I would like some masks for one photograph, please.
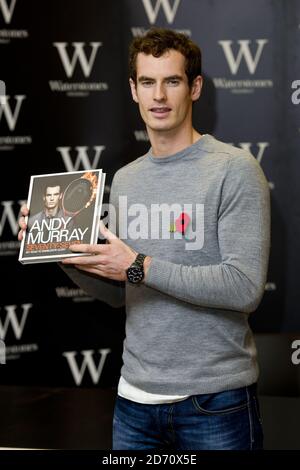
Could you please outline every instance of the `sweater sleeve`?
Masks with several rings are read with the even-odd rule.
[[[70,265],[64,265],[60,264],[61,267],[71,280],[89,295],[101,301],[106,303],[115,308],[122,307],[125,303],[125,290],[120,281],[115,281],[97,276],[80,270]]]
[[[121,281],[116,281],[102,277],[97,276],[80,270],[70,265],[64,265],[60,264],[61,267],[74,283],[84,290],[87,293],[93,297],[108,304],[113,307],[117,308],[125,305],[125,284]],[[115,230],[115,220],[117,219],[116,215],[118,211],[118,204],[117,206],[118,199],[114,187],[114,179],[111,186],[109,205],[109,227]]]
[[[253,156],[248,154],[244,154],[230,159],[227,168],[227,172],[223,182],[219,206],[217,231],[221,263],[217,264],[190,266],[178,264],[153,257],[145,281],[145,285],[181,300],[203,307],[226,309],[248,313],[252,312],[258,307],[264,292],[267,274],[270,244],[270,194],[269,187],[261,167]]]

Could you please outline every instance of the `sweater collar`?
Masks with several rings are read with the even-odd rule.
[[[204,149],[206,146],[213,138],[210,134],[203,134],[202,137],[195,142],[191,145],[180,151],[174,154],[161,157],[153,156],[152,147],[151,147],[146,155],[153,163],[162,164],[176,161],[194,152],[198,152]]]

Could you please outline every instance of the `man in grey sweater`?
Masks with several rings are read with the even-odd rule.
[[[191,450],[212,449],[262,449],[262,431],[256,389],[258,374],[255,343],[247,318],[259,305],[265,287],[270,244],[270,201],[268,185],[260,166],[251,154],[222,142],[207,134],[201,135],[192,127],[192,105],[200,96],[202,84],[200,51],[197,45],[184,36],[169,30],[152,29],[142,38],[135,38],[130,49],[130,83],[133,99],[138,105],[152,145],[146,154],[117,171],[112,182],[110,198],[109,230],[102,226],[101,232],[107,243],[96,245],[75,245],[74,250],[88,255],[65,260],[64,269],[72,279],[90,294],[115,306],[126,305],[126,337],[124,342],[123,363],[114,414],[113,449],[150,449],[167,448]]]

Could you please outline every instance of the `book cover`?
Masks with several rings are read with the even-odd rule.
[[[27,228],[20,246],[19,261],[24,264],[58,261],[64,258],[84,255],[74,253],[69,249],[69,245],[79,243],[96,244],[98,239],[99,227],[106,174],[101,170],[80,171],[39,175],[31,175],[28,197],[29,216],[27,218]]]

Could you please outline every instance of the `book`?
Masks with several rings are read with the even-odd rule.
[[[29,215],[26,219],[27,227],[20,246],[19,261],[24,264],[60,261],[64,258],[85,255],[81,253],[74,253],[68,248],[72,244],[96,244],[98,239],[100,219],[106,174],[99,170],[78,171],[31,176],[28,195],[28,201]]]

